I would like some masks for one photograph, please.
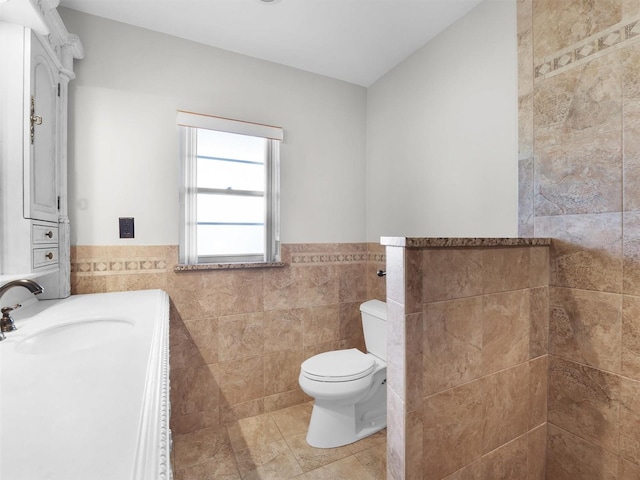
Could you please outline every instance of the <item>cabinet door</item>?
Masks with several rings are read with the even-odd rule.
[[[29,107],[28,111],[30,130],[27,134],[27,142],[29,146],[29,160],[24,160],[28,171],[25,174],[25,218],[54,221],[58,220],[57,139],[57,104],[58,72],[40,41],[35,35],[31,34],[30,90]]]

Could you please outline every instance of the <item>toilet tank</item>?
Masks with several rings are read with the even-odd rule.
[[[360,305],[366,350],[368,352],[385,361],[387,360],[387,327],[386,322],[387,318],[386,303],[379,300],[370,300]]]

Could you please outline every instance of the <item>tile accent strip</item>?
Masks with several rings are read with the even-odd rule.
[[[331,263],[359,263],[371,261],[379,262],[383,262],[385,255],[365,252],[343,253],[293,253],[291,263],[294,264],[308,264]]]
[[[571,46],[545,58],[541,64],[535,66],[535,80],[539,81],[556,75],[576,66],[580,65],[618,49],[625,47],[640,40],[640,17],[636,17],[632,21],[627,20],[595,34]]]
[[[152,273],[165,273],[168,269],[168,265],[165,258],[152,257],[148,258],[129,258],[89,259],[84,259],[71,263],[71,272],[78,276],[116,275],[129,274]]]

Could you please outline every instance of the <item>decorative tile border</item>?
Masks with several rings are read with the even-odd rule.
[[[640,16],[630,21],[622,22],[589,37],[566,49],[561,50],[552,55],[545,58],[543,63],[535,66],[534,73],[536,80],[546,79],[571,68],[580,65],[613,51],[627,46],[640,40]]]
[[[352,253],[296,253],[292,254],[291,265],[308,264],[341,263],[349,263],[378,262],[385,262],[385,255],[380,253],[358,252]]]
[[[71,270],[72,274],[79,276],[120,275],[125,274],[164,273],[168,270],[167,260],[163,258],[152,257],[150,258],[119,258],[97,259],[84,259],[71,263]]]

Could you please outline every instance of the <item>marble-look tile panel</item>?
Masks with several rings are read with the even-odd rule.
[[[407,342],[406,335],[406,316],[404,313],[404,306],[392,300],[388,300],[387,305],[387,312],[388,316],[387,327],[387,384],[389,388],[393,389],[402,401],[406,403],[406,354],[405,356]]]
[[[424,450],[424,442],[423,438],[424,432],[424,425],[422,419],[422,411],[412,411],[407,413],[406,420],[407,424],[406,429],[405,454],[407,468],[405,470],[405,480],[423,480],[424,476],[423,454]]]
[[[534,161],[532,157],[518,161],[518,216],[518,235],[522,237],[530,237],[534,236],[534,228],[533,191],[534,187],[533,182]]]
[[[549,247],[533,247],[529,249],[530,273],[530,280],[529,287],[543,287],[549,285],[550,277],[550,256]]]
[[[620,398],[620,377],[593,368],[567,361],[551,355],[550,360],[549,378],[548,421],[593,443],[614,452],[618,450],[618,438],[619,434],[618,421]]]
[[[309,315],[304,315],[303,332],[303,340],[304,346],[310,346],[340,340],[340,306],[337,304],[318,307],[311,307]]]
[[[209,364],[219,362],[218,351],[218,318],[205,318],[196,320],[189,320],[183,323],[188,331],[189,338],[193,343],[187,343],[191,352],[196,353],[201,357],[202,363]],[[195,361],[187,361],[186,364],[192,365]],[[181,362],[173,363],[172,357],[172,366],[176,366]],[[172,348],[171,353],[173,358],[174,352]],[[170,335],[174,335],[173,329]],[[199,363],[199,359],[194,359]]]
[[[276,310],[315,306],[337,304],[339,299],[339,283],[336,273],[335,265],[331,264],[311,264],[313,265],[295,266],[271,270],[264,272],[264,311]]]
[[[636,212],[640,210],[640,193],[637,187],[640,181],[640,99],[630,99],[624,98],[623,137],[623,207],[625,212]]]
[[[406,300],[405,298],[406,294],[404,281],[405,277],[405,249],[400,247],[388,246],[386,249],[386,278],[386,286],[387,298],[393,300],[398,303],[404,305]]]
[[[620,373],[622,313],[622,295],[591,291],[553,287],[550,291],[550,353],[578,363],[584,364],[614,373]]]
[[[220,389],[221,402],[223,398],[228,405],[233,405],[264,397],[264,356],[257,356],[255,357],[216,363],[208,366],[212,376]]]
[[[422,287],[423,291],[422,302],[429,302],[467,297],[481,294],[483,290],[482,251],[478,249],[453,248],[451,249],[427,249],[422,252],[423,257],[422,272],[429,272],[428,278],[424,278]]]
[[[282,310],[275,310],[264,312],[264,352],[268,353],[303,347],[303,327],[305,316],[312,314],[308,309],[298,308],[300,309]]]
[[[501,480],[526,479],[528,475],[528,439],[527,435],[523,435],[501,446],[495,450],[482,457],[482,470],[484,479]]]
[[[425,396],[477,379],[481,376],[481,364],[483,321],[483,297],[471,297],[469,298],[425,304],[423,320],[423,387]]]
[[[530,322],[529,345],[529,358],[535,358],[547,354],[549,349],[549,287],[545,286],[529,289],[530,299]]]
[[[483,289],[483,293],[487,294],[527,288],[529,286],[530,268],[529,247],[511,247],[509,248],[492,248],[482,250],[482,257],[483,277],[482,281]]]
[[[526,362],[517,366],[486,377],[481,380],[483,387],[483,402],[485,410],[482,437],[482,452],[486,454],[523,434],[528,430],[530,413],[530,383],[529,366]]]
[[[422,372],[423,368],[423,312],[411,314],[405,316],[406,354],[405,366],[406,370],[405,374],[406,380],[405,384],[406,392],[406,412],[422,412],[422,402],[424,389],[423,384],[424,380]]]
[[[549,423],[548,428],[547,459],[547,480],[575,480],[579,479],[618,480],[618,456],[599,446],[585,440]]]
[[[561,137],[552,145],[541,145],[536,148],[536,161],[534,171],[534,216],[616,212],[622,210],[622,173],[623,169],[621,137],[619,131],[613,130],[599,134],[595,132],[593,137],[570,140]]]
[[[622,375],[632,378],[636,380],[640,380],[640,297],[625,296],[623,298],[622,329],[622,365],[621,367]]]
[[[640,465],[630,462],[623,458],[621,458],[619,468],[619,476],[618,480],[637,480],[640,476]]]
[[[622,377],[621,382],[620,405],[620,440],[619,451],[622,456],[640,466],[640,382]]]
[[[338,265],[336,274],[339,284],[338,299],[340,303],[361,302],[367,300],[367,284],[364,280],[366,273],[366,263],[355,263],[351,264]]]
[[[535,0],[533,14],[534,56],[537,65],[546,56],[550,55],[558,50],[569,47],[573,44],[615,24],[622,20],[622,0],[599,0],[595,2],[587,0],[564,0],[560,3],[556,0]]]
[[[406,468],[406,439],[405,407],[404,403],[396,391],[388,387],[387,394],[387,476],[389,480],[404,480]]]
[[[548,370],[549,360],[547,355],[528,361],[529,377],[529,417],[528,428],[534,428],[546,423],[547,419],[548,374]]]
[[[533,84],[529,85],[522,85],[519,81],[519,88],[526,88],[529,93],[518,96],[518,160],[521,162],[533,158],[534,133],[533,124]]]
[[[426,280],[423,274],[423,257],[421,251],[413,249],[405,249],[404,254],[405,268],[404,273],[405,283],[404,287],[405,291],[405,297],[404,301],[406,314],[421,312],[422,308],[423,284]]]
[[[527,480],[546,480],[546,466],[547,434],[547,425],[546,423],[528,432],[528,475]]]
[[[640,295],[640,211],[634,211],[623,213],[623,269],[624,273],[623,282],[623,293],[631,295]]]
[[[483,296],[483,331],[481,361],[482,365],[482,374],[487,375],[505,369],[529,360],[530,326],[530,293],[528,289]]]
[[[257,356],[264,354],[264,330],[263,313],[252,313],[219,317],[217,333],[218,353],[220,361],[228,361]]]
[[[273,395],[273,394],[293,391],[299,388],[298,379],[300,372],[300,366],[303,361],[303,351],[301,347],[300,349],[295,350],[281,351],[264,355],[264,368],[265,396]]]
[[[535,219],[536,233],[554,238],[550,252],[551,258],[551,285],[572,288],[620,293],[622,288],[622,213],[606,213],[602,214],[570,215],[539,217]]]
[[[483,382],[479,380],[425,398],[423,418],[424,430],[424,468],[433,478],[440,479],[479,459],[482,453],[482,440],[484,409],[484,393]]]
[[[219,408],[220,402],[220,395],[219,384],[211,374],[207,365],[191,367],[171,370],[171,396],[172,414],[176,416],[188,415],[200,412],[214,411]]]
[[[456,472],[448,476],[444,480],[484,480],[482,468],[482,460],[480,459],[462,468]]]

